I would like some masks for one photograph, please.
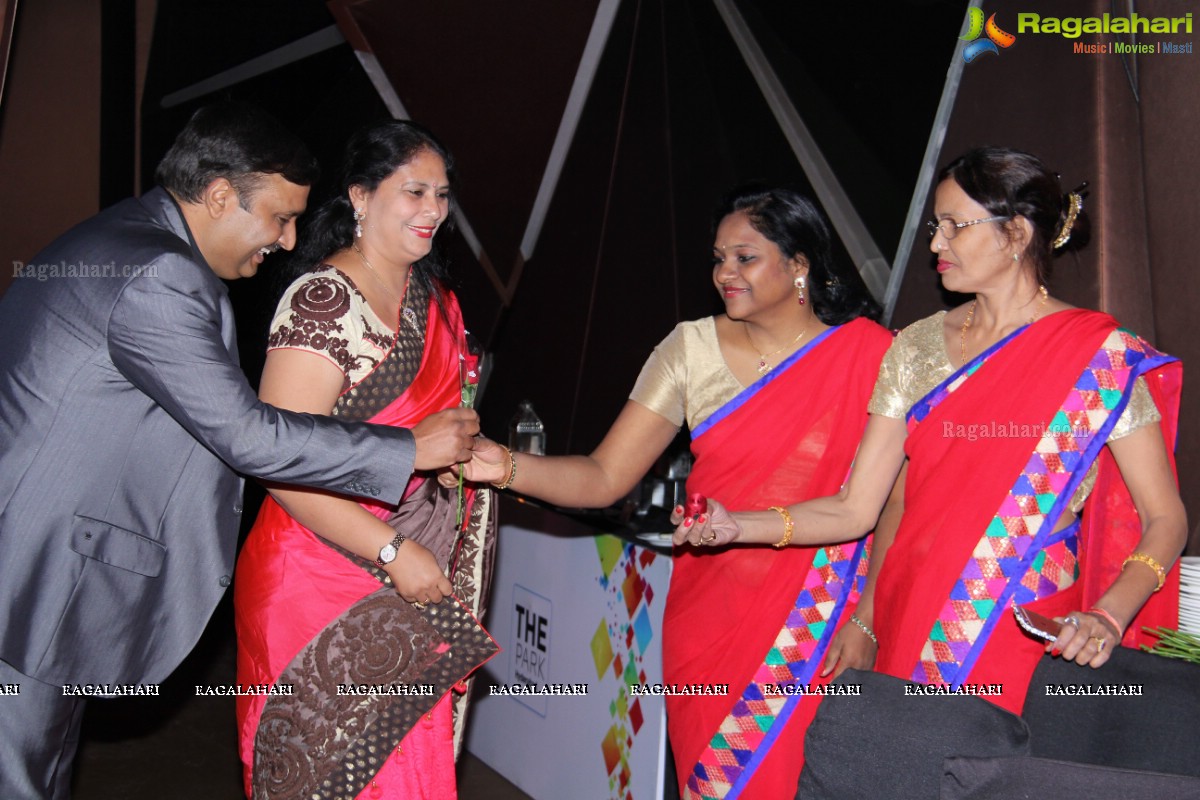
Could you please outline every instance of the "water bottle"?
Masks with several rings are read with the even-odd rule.
[[[545,455],[545,433],[543,423],[535,412],[530,401],[524,400],[520,404],[517,412],[511,420],[509,432],[509,446],[511,450],[538,455]]]

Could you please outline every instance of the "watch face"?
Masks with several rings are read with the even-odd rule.
[[[385,564],[392,562],[397,557],[397,548],[390,543],[381,548],[379,555],[379,561]]]

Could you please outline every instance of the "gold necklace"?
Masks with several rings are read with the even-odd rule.
[[[411,275],[411,265],[407,272],[404,287],[399,298],[382,278],[359,247],[356,242],[352,242],[352,247],[367,268],[378,283],[399,306],[399,317],[416,330],[417,328],[415,313],[404,304]]]
[[[759,353],[759,361],[757,367],[758,374],[764,374],[772,368],[768,363],[767,359],[798,343],[804,337],[808,331],[807,325],[793,340],[774,351],[766,354],[761,353],[751,338],[748,327],[744,328],[747,339],[754,351]]]
[[[962,363],[966,364],[967,359],[966,338],[967,332],[972,323],[976,307],[977,300],[973,300],[960,331],[960,354]],[[1038,289],[1041,299],[1037,307],[1029,319],[1027,324],[1032,324],[1038,319],[1048,299],[1048,291],[1044,284],[1040,284]]]

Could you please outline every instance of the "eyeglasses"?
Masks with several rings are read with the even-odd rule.
[[[957,236],[960,229],[979,224],[1011,220],[1011,216],[995,216],[963,222],[956,222],[950,218],[944,218],[940,220],[926,222],[930,237],[933,238],[940,231],[945,239],[952,240]]]

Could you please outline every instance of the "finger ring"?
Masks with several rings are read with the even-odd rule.
[[[1074,615],[1069,615],[1063,619],[1064,621],[1071,624],[1077,628],[1081,627],[1079,621]]]
[[[716,532],[712,532],[711,536],[705,537],[701,537],[700,542],[702,544],[708,544],[714,542],[717,538]]]
[[[413,605],[419,609],[424,610],[426,607],[426,602],[414,601]]]
[[[1098,652],[1103,652],[1106,645],[1106,639],[1103,637],[1090,637],[1098,641]]]

